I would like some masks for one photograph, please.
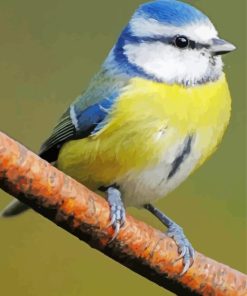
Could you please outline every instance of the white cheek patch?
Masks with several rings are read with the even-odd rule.
[[[159,80],[169,83],[175,83],[173,82],[182,83],[187,82],[192,85],[204,79],[205,75],[209,75],[209,57],[207,54],[203,55],[201,51],[189,49],[181,50],[171,45],[164,44],[160,42],[154,42],[150,43],[130,44],[124,45],[124,51],[130,63],[134,64],[143,69],[145,73],[150,74]],[[220,71],[221,67],[219,67]]]
[[[131,31],[134,36],[141,37],[167,36],[184,35],[188,37],[192,40],[199,42],[204,43],[208,42],[209,40],[218,36],[218,34],[212,23],[207,19],[200,22],[196,22],[183,26],[179,27],[171,25],[160,24],[157,20],[153,19],[147,19],[140,17],[135,17],[131,20],[130,25]]]

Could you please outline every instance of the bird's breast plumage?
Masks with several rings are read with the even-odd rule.
[[[218,81],[192,87],[187,87],[176,85],[169,85],[140,78],[132,78],[127,85],[121,91],[106,119],[103,128],[91,136],[86,138],[67,142],[61,149],[57,164],[60,169],[86,185],[94,189],[116,183],[121,186],[126,205],[138,206],[157,198],[161,198],[180,184],[187,176],[207,159],[216,148],[222,137],[225,129],[229,121],[231,108],[231,100],[225,76],[223,75]]]

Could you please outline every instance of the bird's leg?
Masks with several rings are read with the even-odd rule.
[[[191,244],[185,235],[182,228],[163,213],[152,205],[148,204],[143,207],[146,209],[156,216],[168,229],[166,233],[170,237],[174,240],[178,247],[178,251],[180,255],[178,259],[183,259],[183,261],[184,267],[182,273],[179,275],[182,275],[186,273],[189,268],[193,263],[194,262],[195,252]]]
[[[111,186],[106,189],[107,198],[110,208],[110,221],[109,226],[112,226],[115,230],[114,234],[111,240],[111,242],[115,239],[119,232],[120,228],[124,225],[126,218],[126,214],[124,206],[121,197],[121,193],[117,187],[118,186]]]

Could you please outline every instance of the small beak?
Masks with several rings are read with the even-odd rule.
[[[214,55],[222,55],[233,51],[237,48],[234,45],[222,39],[214,38],[213,38],[210,46],[210,50],[213,56]]]

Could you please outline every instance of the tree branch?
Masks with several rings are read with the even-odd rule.
[[[183,277],[178,276],[182,269],[182,260],[176,262],[177,255],[177,248],[172,239],[142,222],[138,221],[130,216],[127,216],[127,221],[114,242],[108,244],[113,233],[113,229],[107,226],[109,222],[109,207],[105,200],[61,172],[15,141],[0,132],[0,187],[7,192],[30,206],[39,213],[96,249],[157,284],[179,295],[206,295],[242,296],[247,295],[247,276],[241,273],[202,255],[197,252],[194,264]]]

